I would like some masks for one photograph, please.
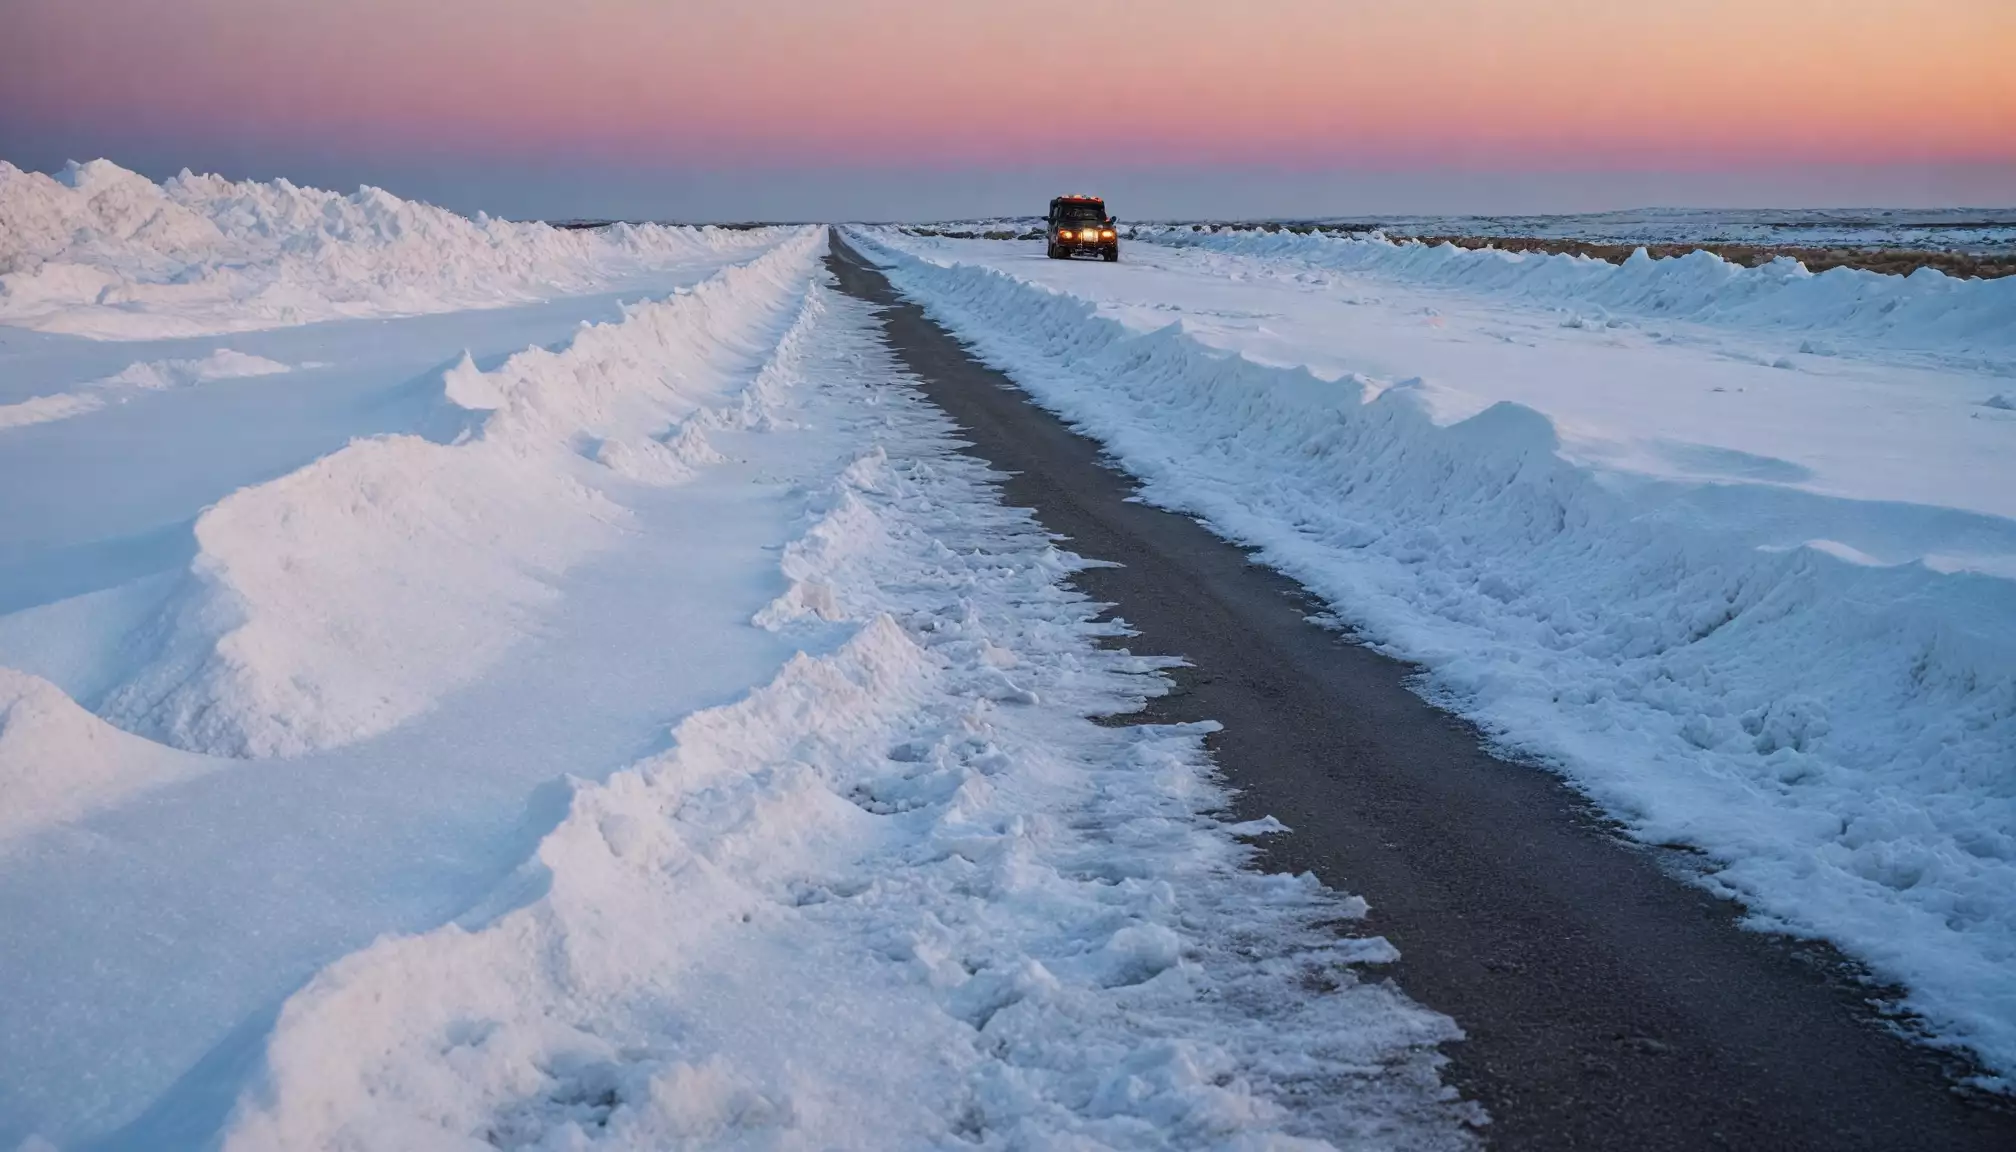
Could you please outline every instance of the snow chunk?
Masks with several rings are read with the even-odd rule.
[[[505,397],[494,379],[481,371],[475,364],[472,356],[465,349],[462,359],[442,374],[442,396],[451,403],[469,411],[491,411],[503,405]]]

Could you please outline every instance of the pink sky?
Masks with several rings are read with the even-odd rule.
[[[1307,171],[1694,172],[1764,166],[2016,164],[2016,2],[2004,0],[1167,0],[0,0],[0,159],[15,139],[68,158],[136,145],[158,155],[299,155],[306,149],[367,159],[500,164],[602,161],[628,169],[851,166],[992,170],[1049,166],[1270,168]]]
[[[1781,160],[1846,162],[2016,159],[2016,4],[2006,0],[1676,0],[1663,4],[1599,0],[1425,0],[1410,4],[1315,0],[683,0],[10,0],[0,55],[0,90],[16,116],[143,123],[149,130],[296,137],[504,156],[553,149],[619,159],[671,150],[720,159],[953,163],[1035,162],[1111,154],[1130,161],[1418,164],[1424,162],[1639,167]]]

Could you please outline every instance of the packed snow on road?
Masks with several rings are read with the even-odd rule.
[[[635,228],[585,234],[459,217],[392,198],[186,177],[160,184],[96,163],[53,178],[0,172],[10,243],[0,339],[0,792],[0,1147],[55,1148],[1272,1147],[1466,1148],[1483,1118],[1440,1078],[1452,1021],[1411,1001],[1384,976],[1395,948],[1362,929],[1363,900],[1246,865],[1273,822],[1231,825],[1200,726],[1116,723],[1168,688],[1166,661],[1128,654],[1124,631],[1068,582],[1085,565],[1012,506],[880,345],[874,313],[828,285],[825,229]]]
[[[1490,1119],[1445,1082],[1457,1023],[1407,997],[1357,895],[1249,866],[1276,821],[1233,822],[1200,725],[1130,723],[1171,681],[1071,579],[1088,566],[1002,494],[881,340],[875,310],[833,288],[824,228],[553,227],[459,216],[369,189],[351,195],[186,175],[159,184],[101,161],[47,177],[0,165],[0,1078],[0,1148],[551,1149],[687,1147],[1472,1148]],[[1040,245],[848,230],[906,294],[1137,475],[1144,499],[1198,516],[1330,602],[1335,624],[1426,669],[1421,690],[1579,787],[1690,878],[1744,901],[1757,926],[1830,939],[1898,987],[1931,1041],[1974,1054],[1990,1087],[2016,1072],[2016,343],[2016,283],[1735,268],[1707,258],[1625,264],[1175,228],[1134,239],[1117,265],[1045,261]]]

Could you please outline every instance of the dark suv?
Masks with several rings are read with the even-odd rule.
[[[1102,198],[1085,196],[1060,196],[1050,202],[1047,226],[1047,255],[1053,259],[1067,259],[1079,253],[1097,253],[1110,262],[1118,260],[1117,220],[1108,215]]]

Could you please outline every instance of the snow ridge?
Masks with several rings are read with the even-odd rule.
[[[0,666],[0,802],[0,843],[89,809],[102,797],[160,783],[200,770],[197,758],[123,732],[80,707],[56,685],[32,675]]]
[[[91,389],[30,397],[26,400],[0,406],[0,430],[58,421],[95,411],[105,406],[105,398]]]
[[[1795,260],[1784,258],[1750,269],[1701,250],[1679,258],[1654,260],[1642,248],[1620,266],[1586,257],[1394,242],[1376,234],[1361,237],[1257,231],[1199,232],[1172,226],[1136,229],[1139,238],[1166,245],[1299,261],[1316,267],[1377,276],[1422,286],[1462,289],[1532,305],[1596,307],[1635,316],[1826,335],[1854,346],[1936,352],[1947,358],[1970,357],[2006,364],[2016,355],[2016,278],[1981,280],[1953,278],[1930,268],[1903,277],[1843,267],[1815,274]]]
[[[214,380],[282,374],[293,371],[294,366],[222,347],[205,357],[135,362],[119,372],[93,382],[75,391],[38,396],[14,404],[0,405],[0,429],[50,422],[94,411],[136,389],[153,391],[192,386]]]
[[[200,516],[195,531],[200,550],[180,591],[159,621],[134,643],[145,659],[96,709],[109,720],[181,748],[232,756],[296,755],[384,732],[488,667],[529,627],[552,594],[551,579],[622,531],[624,511],[603,489],[615,478],[673,484],[714,459],[698,416],[711,402],[743,403],[732,387],[755,369],[804,297],[825,233],[807,228],[758,257],[664,300],[630,306],[618,323],[585,326],[563,350],[527,349],[486,374],[465,360],[443,377],[443,408],[461,418],[440,441],[405,434],[365,438],[276,481],[236,491]]]
[[[1912,521],[1918,511],[1719,484],[1613,483],[1558,456],[1554,426],[1536,411],[1504,402],[1455,425],[1437,426],[1413,388],[1262,365],[1204,346],[1175,326],[1143,335],[1098,314],[1094,306],[974,265],[939,265],[856,236],[904,290],[1046,405],[1107,445],[1156,503],[1198,514],[1324,596],[1360,634],[1428,668],[1432,695],[1476,720],[1508,746],[1556,764],[1645,842],[1698,849],[1705,883],[1746,900],[1760,925],[1829,937],[1909,992],[1907,1003],[1947,1043],[1970,1046],[2002,1077],[2016,1066],[2016,796],[2016,598],[2007,579],[1910,563],[1882,566],[1824,539],[1788,549],[1710,512],[1733,498],[1760,503],[1746,523]],[[2009,540],[2012,526],[1980,516],[1975,530]]]
[[[124,385],[151,390],[158,390],[189,386],[215,380],[269,375],[289,372],[293,367],[270,359],[225,348],[221,348],[207,356],[199,358],[174,358],[156,361],[137,362],[99,382],[106,385]]]
[[[1455,1037],[1455,1026],[1360,973],[1394,954],[1383,939],[1337,937],[1331,925],[1366,910],[1304,877],[1245,872],[1250,851],[1209,814],[1223,803],[1195,726],[1115,728],[1091,722],[1167,690],[1157,662],[1099,646],[1098,606],[1059,582],[1083,562],[1058,551],[1026,512],[1002,507],[984,464],[955,453],[950,421],[918,400],[866,336],[867,308],[829,296],[798,364],[799,388],[879,441],[812,501],[809,524],[872,530],[878,547],[823,566],[808,552],[794,579],[822,579],[850,636],[828,656],[798,656],[765,688],[680,722],[673,747],[597,785],[576,783],[570,813],[486,918],[376,945],[331,966],[286,1004],[269,1044],[263,1081],[241,1100],[222,1140],[225,1149],[803,1147],[1315,1148],[1298,1137],[1396,1149],[1467,1148],[1469,1111],[1437,1082],[1434,1043]],[[835,623],[794,619],[810,640],[831,635]]]
[[[615,285],[627,277],[704,253],[759,248],[777,241],[784,231],[617,225],[603,230],[570,230],[457,214],[367,187],[347,196],[277,181],[265,183],[183,173],[160,184],[100,159],[48,177],[0,162],[0,323],[107,339],[164,338],[267,328],[345,317],[400,315],[507,304]]]

